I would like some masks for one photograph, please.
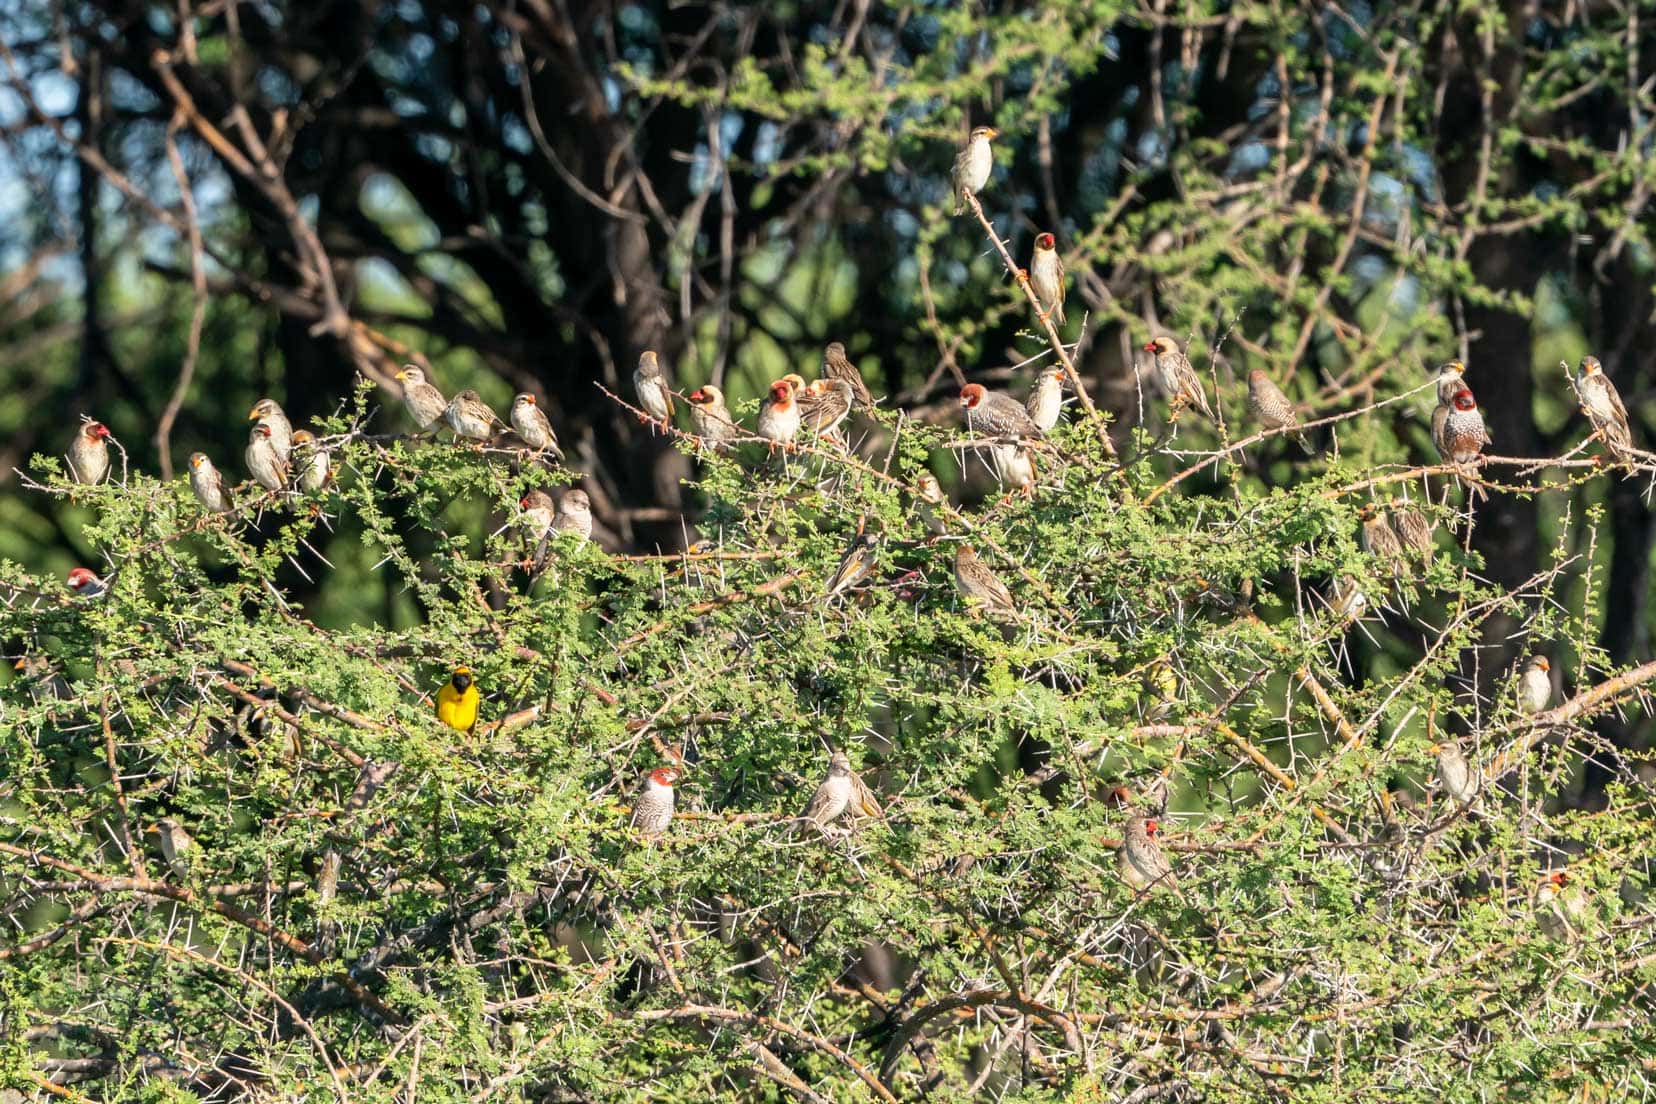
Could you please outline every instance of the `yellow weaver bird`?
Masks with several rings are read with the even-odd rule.
[[[436,710],[439,721],[452,728],[470,734],[475,727],[478,717],[479,693],[472,679],[472,673],[468,667],[462,665],[453,667],[450,680],[438,691]]]

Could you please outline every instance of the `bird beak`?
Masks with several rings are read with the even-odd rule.
[[[1438,754],[1442,749],[1442,745],[1438,743],[1432,743],[1427,750],[1429,754]]]
[[[1156,351],[1156,345],[1153,343],[1149,343],[1142,346],[1143,351]]]
[[[997,128],[989,127],[988,130],[988,136],[992,139],[999,137],[1001,132]]]
[[[402,381],[406,380],[407,376],[406,372],[399,370],[394,377],[397,381]]]
[[[26,658],[21,657],[14,662],[13,669],[16,671],[23,671],[26,666]]]
[[[259,419],[259,414],[256,408],[251,410],[248,415],[248,420],[253,421]]]

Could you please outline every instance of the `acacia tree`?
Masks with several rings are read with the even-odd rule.
[[[4,232],[20,263],[6,282],[10,460],[60,452],[68,430],[38,410],[96,410],[130,450],[114,485],[70,490],[46,457],[11,499],[3,637],[28,662],[0,698],[0,883],[11,928],[0,948],[0,1076],[29,1091],[125,1095],[616,1098],[734,1095],[845,1099],[992,1094],[1138,1100],[1411,1097],[1625,1098],[1646,1090],[1649,806],[1639,776],[1648,663],[1649,459],[1600,464],[1557,363],[1596,349],[1639,418],[1649,356],[1644,23],[1614,9],[1213,7],[796,8],[533,4],[203,7],[93,4],[1,15],[14,104],[6,141],[38,204]],[[661,349],[680,390],[713,379],[748,423],[764,383],[842,338],[886,402],[855,453],[720,456],[647,426],[614,400],[639,349]],[[248,496],[232,518],[205,517],[169,472],[174,449],[238,454],[247,406],[265,390],[330,435],[339,481],[300,503]],[[495,402],[525,386],[549,397],[569,469],[398,437],[391,372],[409,358]],[[960,382],[1021,386],[1047,358],[1069,358],[1087,402],[1038,457],[1034,497],[999,499],[950,411]],[[1427,363],[1462,357],[1502,454],[1475,476],[1429,467]],[[595,496],[601,548],[561,541],[533,576],[514,505],[533,485],[577,480]],[[1186,338],[1224,423],[1169,427],[1137,347],[1160,331]],[[1431,506],[1438,546],[1395,567],[1359,551],[1359,508],[1397,493]],[[823,834],[793,824],[834,749],[846,749],[884,813]],[[1262,366],[1318,425],[1311,458],[1247,435],[1242,379]],[[1056,229],[1072,279],[1068,324],[1049,332],[1010,273],[1036,229]],[[1178,887],[1135,894],[1114,872],[1127,807],[1160,809]],[[999,126],[1000,165],[972,217],[948,218],[947,169],[969,120]],[[681,818],[653,844],[626,825],[641,774],[679,763]],[[973,615],[949,582],[963,540],[1011,586],[1014,616]],[[439,727],[427,699],[457,661],[484,687],[484,724],[468,738]],[[1470,810],[1429,789],[1433,743],[1458,735],[1483,786]],[[1550,657],[1560,696],[1539,718],[1518,715],[1510,679],[1524,653]],[[882,536],[874,576],[830,601],[826,585],[854,532]],[[954,492],[936,535],[911,499],[926,466]],[[69,554],[106,576],[105,598],[73,598],[57,583]],[[1533,903],[1547,873],[1569,870],[1565,896]]]

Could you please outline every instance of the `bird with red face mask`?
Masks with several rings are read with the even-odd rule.
[[[1156,338],[1142,347],[1153,354],[1159,384],[1171,402],[1169,417],[1172,421],[1187,406],[1193,407],[1211,421],[1216,420],[1201,381],[1187,355],[1172,338],[1164,335]]]
[[[66,585],[79,597],[94,599],[103,597],[107,592],[107,583],[89,569],[82,567],[75,567],[67,573]]]
[[[1126,823],[1123,841],[1117,852],[1117,866],[1122,879],[1135,891],[1142,892],[1161,887],[1176,888],[1177,880],[1158,842],[1160,827],[1158,819],[1142,813],[1135,813]]]
[[[802,419],[792,379],[785,377],[772,383],[758,413],[756,424],[756,433],[768,442],[768,448],[773,451],[778,447],[790,450],[801,426]]]
[[[107,444],[110,432],[103,423],[84,418],[82,424],[67,452],[66,458],[70,477],[77,484],[90,485],[100,483],[106,478],[110,467],[110,459]]]

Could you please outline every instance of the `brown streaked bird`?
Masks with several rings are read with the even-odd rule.
[[[1043,322],[1050,320],[1059,326],[1065,323],[1066,274],[1063,262],[1055,247],[1055,236],[1047,231],[1036,235],[1028,272],[1030,283],[1040,307],[1040,315]]]
[[[679,772],[670,766],[653,769],[647,777],[644,788],[634,805],[630,822],[646,840],[660,837],[670,825],[675,812],[675,794],[674,785],[679,777]]]
[[[847,381],[839,379],[819,379],[811,382],[798,398],[802,428],[818,437],[840,439],[839,429],[851,412],[854,402],[854,391]]]
[[[1298,426],[1298,416],[1293,404],[1279,387],[1260,368],[1249,371],[1247,403],[1249,411],[1262,428],[1269,431],[1288,429]],[[1303,432],[1295,429],[1288,433],[1305,452],[1309,454],[1315,451]]]
[[[592,534],[593,526],[589,497],[586,492],[578,489],[569,489],[560,497],[553,525],[554,531],[560,533],[577,533],[582,543],[589,540]]]
[[[671,425],[674,409],[673,396],[664,375],[656,351],[646,350],[641,353],[633,378],[640,408],[666,428]]]
[[[953,193],[955,198],[954,215],[959,216],[966,208],[965,196],[968,191],[975,196],[986,186],[993,169],[994,158],[990,142],[1001,133],[992,126],[981,126],[973,129],[966,144],[958,153],[954,161],[951,176]]]
[[[1144,345],[1143,350],[1152,353],[1160,382],[1164,391],[1171,399],[1170,421],[1184,408],[1191,405],[1211,421],[1217,421],[1210,405],[1201,381],[1186,354],[1171,337],[1163,335]]]
[[[1016,607],[1012,595],[1004,583],[978,555],[974,546],[964,542],[957,550],[953,566],[957,590],[968,606],[980,608],[992,614],[1015,612]]]
[[[476,390],[468,388],[459,392],[451,399],[444,412],[444,419],[456,436],[480,442],[486,442],[505,426],[482,399]]]
[[[1159,844],[1160,823],[1157,819],[1142,813],[1136,813],[1127,820],[1122,842],[1117,851],[1117,866],[1122,879],[1134,890],[1140,893],[1159,888],[1177,888],[1177,879]]]
[[[1431,520],[1419,508],[1400,498],[1393,498],[1388,506],[1392,527],[1406,547],[1418,554],[1429,557],[1435,549],[1434,537],[1435,527]]]
[[[432,426],[445,415],[448,403],[439,389],[426,380],[422,369],[413,364],[405,364],[394,378],[403,384],[402,397],[405,407],[413,418],[418,429],[424,431]]]
[[[1436,777],[1441,791],[1458,805],[1470,804],[1476,798],[1478,790],[1478,779],[1457,738],[1449,739],[1431,745],[1427,750],[1436,756]]]
[[[1439,366],[1435,375],[1437,400],[1440,405],[1449,405],[1458,391],[1464,386],[1462,381],[1465,373],[1465,366],[1461,361],[1451,360]]]
[[[1456,392],[1448,405],[1440,404],[1434,412],[1432,423],[1433,439],[1443,459],[1457,465],[1468,465],[1477,461],[1484,446],[1492,442],[1472,392],[1463,386]]]
[[[274,444],[274,430],[268,421],[262,420],[250,428],[249,441],[244,454],[247,467],[253,478],[266,490],[279,492],[286,489],[289,473],[287,461],[280,455]]]
[[[827,778],[818,786],[798,820],[823,831],[847,811],[858,794],[858,786],[847,755],[842,751],[834,751],[830,758]]]
[[[1026,411],[1036,426],[1044,433],[1051,430],[1058,422],[1061,416],[1063,403],[1063,393],[1067,378],[1066,370],[1061,366],[1048,366],[1041,371],[1025,404]]]
[[[968,383],[959,392],[959,401],[968,430],[972,433],[1011,441],[1042,438],[1044,433],[1031,417],[1025,407],[1006,394],[988,391],[982,384]]]
[[[206,454],[200,451],[191,454],[188,461],[190,468],[189,479],[192,491],[202,506],[212,513],[228,513],[234,509],[234,502],[221,474]]]
[[[948,499],[935,475],[927,470],[917,475],[914,502],[915,511],[932,535],[940,535],[945,531],[944,514],[937,508],[946,504]]]
[[[1404,549],[1402,541],[1378,506],[1366,502],[1357,513],[1361,520],[1360,543],[1364,551],[1381,562],[1393,564],[1402,557]]]
[[[1566,870],[1556,870],[1542,877],[1532,894],[1532,905],[1538,926],[1544,935],[1559,942],[1574,942],[1586,934],[1590,924],[1590,912],[1587,898],[1576,881]]]
[[[1527,716],[1542,712],[1548,708],[1553,694],[1553,687],[1550,672],[1550,660],[1544,655],[1537,654],[1528,659],[1517,681],[1517,699],[1519,711]]]
[[[331,457],[329,451],[321,445],[310,431],[301,429],[293,432],[292,441],[291,469],[293,481],[299,490],[309,493],[320,491],[332,481]]]
[[[271,427],[271,443],[284,463],[290,459],[292,445],[293,431],[291,423],[282,408],[273,399],[263,398],[252,407],[248,416],[249,421],[264,422]]]
[[[548,418],[540,406],[536,396],[528,391],[515,395],[509,414],[511,427],[528,447],[538,452],[548,452],[561,462],[564,457]]]
[[[70,477],[76,484],[91,485],[102,482],[110,470],[110,458],[107,443],[111,433],[104,424],[84,417],[82,423],[66,454],[67,466]]]
[[[874,400],[859,370],[848,358],[844,344],[835,340],[825,347],[823,363],[823,376],[832,380],[842,380],[851,386],[857,410],[865,410],[874,406]]]
[[[825,597],[832,598],[856,586],[870,577],[876,569],[879,546],[879,536],[872,531],[866,530],[853,536],[837,568],[827,583]]]
[[[772,383],[767,397],[761,405],[756,422],[757,435],[765,439],[772,451],[779,446],[790,450],[801,426],[801,414],[795,396],[795,389],[792,382],[787,376]]]
[[[742,435],[742,429],[735,421],[725,402],[721,389],[711,384],[707,384],[690,393],[687,397],[691,405],[690,415],[693,431],[705,443],[715,450],[727,448],[729,441]]]
[[[1582,408],[1610,453],[1618,460],[1628,459],[1634,449],[1628,415],[1615,385],[1606,374],[1597,358],[1590,355],[1582,359],[1576,385]]]

